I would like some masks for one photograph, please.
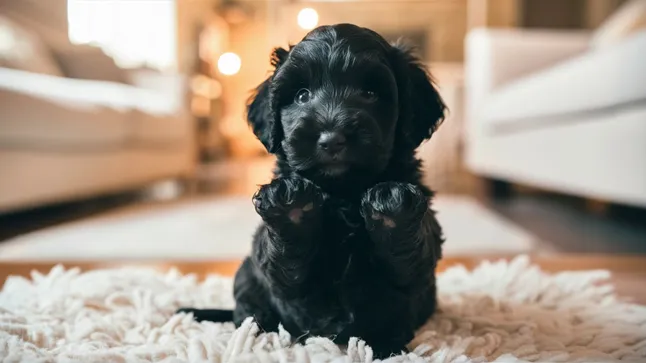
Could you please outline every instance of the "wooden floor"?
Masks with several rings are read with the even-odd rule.
[[[544,247],[563,253],[629,254],[646,254],[646,210],[619,206],[611,206],[602,213],[596,213],[587,206],[585,200],[566,196],[552,194],[531,192],[517,194],[509,198],[482,201],[492,210],[536,236],[549,245]]]

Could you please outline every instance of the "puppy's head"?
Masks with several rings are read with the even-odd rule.
[[[444,118],[445,106],[423,66],[408,48],[398,44],[391,45],[376,33],[368,29],[348,24],[320,27],[310,32],[302,41],[288,49],[277,48],[272,56],[273,73],[257,89],[248,106],[248,118],[254,132],[270,153],[276,154],[294,170],[312,178],[341,178],[351,175],[370,177],[383,172],[396,154],[408,155],[433,133]]]

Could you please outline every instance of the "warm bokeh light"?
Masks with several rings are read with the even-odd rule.
[[[220,72],[225,75],[234,75],[238,73],[241,67],[241,61],[240,57],[236,54],[231,52],[228,52],[223,54],[219,57],[217,65]]]
[[[319,17],[317,11],[311,8],[304,8],[298,13],[297,20],[299,26],[305,30],[309,30],[314,28],[318,25]]]

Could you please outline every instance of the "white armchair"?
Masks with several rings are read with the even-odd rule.
[[[468,34],[465,44],[465,89],[466,97],[465,142],[465,163],[472,172],[485,178],[524,184],[580,196],[646,207],[646,101],[646,74],[643,67],[646,50],[646,30],[636,31],[606,46],[591,43],[595,33],[507,29],[476,29]]]
[[[542,30],[490,29],[481,28],[470,31],[465,40],[465,75],[467,115],[476,114],[489,95],[510,82],[548,68],[570,58],[582,54],[588,50],[591,36],[589,32],[562,32]]]

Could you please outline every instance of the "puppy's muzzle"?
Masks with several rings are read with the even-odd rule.
[[[324,152],[331,156],[335,156],[342,153],[345,149],[347,145],[347,139],[342,133],[338,132],[323,132],[320,136],[318,140],[318,148]]]

